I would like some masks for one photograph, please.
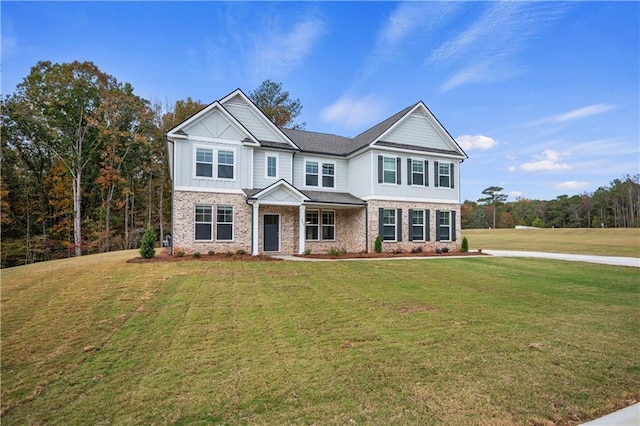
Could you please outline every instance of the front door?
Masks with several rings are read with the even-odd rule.
[[[275,214],[264,214],[264,224],[263,249],[265,252],[270,251],[280,251],[280,243],[279,234],[280,230],[279,219],[279,215]]]

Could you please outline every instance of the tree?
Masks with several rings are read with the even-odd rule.
[[[265,80],[257,89],[249,93],[249,97],[256,105],[277,127],[281,128],[304,129],[307,123],[297,123],[293,120],[300,115],[302,109],[302,105],[299,99],[290,99],[289,91],[283,91],[281,83],[276,83],[270,80]]]
[[[505,202],[508,196],[506,194],[502,194],[503,187],[491,186],[482,191],[482,195],[483,194],[487,196],[478,200],[479,203],[484,203],[487,205],[492,207],[493,215],[493,228],[496,229],[496,213],[498,205],[499,205]]]

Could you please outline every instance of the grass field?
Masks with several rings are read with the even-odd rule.
[[[462,231],[462,235],[468,238],[470,249],[523,250],[563,253],[588,254],[633,257],[640,257],[640,228],[578,229],[573,228],[549,229],[466,229]]]
[[[298,262],[209,262],[189,260],[174,263],[130,264],[124,262],[137,254],[129,251],[42,263],[2,271],[1,319],[2,357],[2,424],[440,424],[576,424],[611,412],[640,400],[640,293],[636,268],[538,260],[481,257],[454,259],[350,261],[326,263]]]

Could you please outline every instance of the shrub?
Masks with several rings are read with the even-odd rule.
[[[215,255],[215,251],[213,250],[209,250],[208,253],[209,256],[213,256]]]
[[[200,252],[196,252],[192,254],[192,257],[196,259],[200,258],[201,257],[201,253]]]
[[[229,257],[233,255],[233,252],[229,250],[228,249],[225,253],[225,256]]]
[[[306,257],[307,256],[311,255],[312,251],[309,249],[305,249],[303,253]]]
[[[337,249],[332,247],[328,252],[329,256],[335,257],[340,255],[340,251]]]
[[[379,234],[375,239],[374,248],[375,253],[381,253],[382,251],[382,240]]]
[[[141,241],[140,253],[143,258],[153,258],[155,255],[155,235],[149,224],[147,227]]]
[[[180,250],[176,252],[176,256],[179,257],[183,257],[185,256],[185,252],[181,250]]]
[[[423,252],[423,248],[420,246],[418,246],[416,247],[411,250],[411,253],[415,254],[417,253],[421,253]]]
[[[538,217],[537,217],[533,220],[532,225],[534,227],[542,228],[544,227],[544,223],[543,220]]]
[[[237,255],[243,255],[247,254],[247,251],[243,249],[238,249],[236,252]]]
[[[447,247],[443,247],[442,249],[442,253],[447,253],[449,252],[449,248]]]
[[[463,237],[461,245],[461,251],[464,252],[468,252],[469,247],[468,245],[468,241],[466,237]]]

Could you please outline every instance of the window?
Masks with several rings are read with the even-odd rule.
[[[218,206],[217,209],[216,232],[216,240],[233,240],[233,207],[229,206]]]
[[[450,163],[439,163],[434,161],[435,186],[443,187],[454,188],[454,164]]]
[[[439,226],[438,231],[438,238],[440,241],[445,240],[451,240],[451,212],[447,211],[440,211],[438,215]]]
[[[218,179],[234,179],[234,152],[232,151],[218,150]]]
[[[421,241],[425,240],[425,210],[412,210],[412,218],[411,222],[412,230],[412,239],[415,241]]]
[[[322,187],[333,188],[334,186],[335,165],[330,163],[322,163]]]
[[[420,160],[411,160],[411,184],[415,185],[419,185],[421,186],[425,185],[425,168],[424,161]]]
[[[213,149],[196,148],[196,176],[201,177],[213,177]]]
[[[319,212],[317,211],[311,210],[306,212],[305,222],[306,236],[307,240],[319,240]]]
[[[266,171],[267,177],[277,177],[277,158],[276,156],[268,155],[267,158]]]
[[[335,240],[335,211],[322,211],[322,240]]]
[[[388,241],[396,241],[396,209],[383,209],[382,214],[383,236],[383,240]]]
[[[318,162],[306,162],[305,171],[305,186],[318,186]]]
[[[390,183],[395,184],[397,181],[396,177],[397,169],[397,163],[396,158],[390,157],[383,157],[383,183]]]
[[[195,240],[212,240],[212,206],[208,205],[195,205]]]

